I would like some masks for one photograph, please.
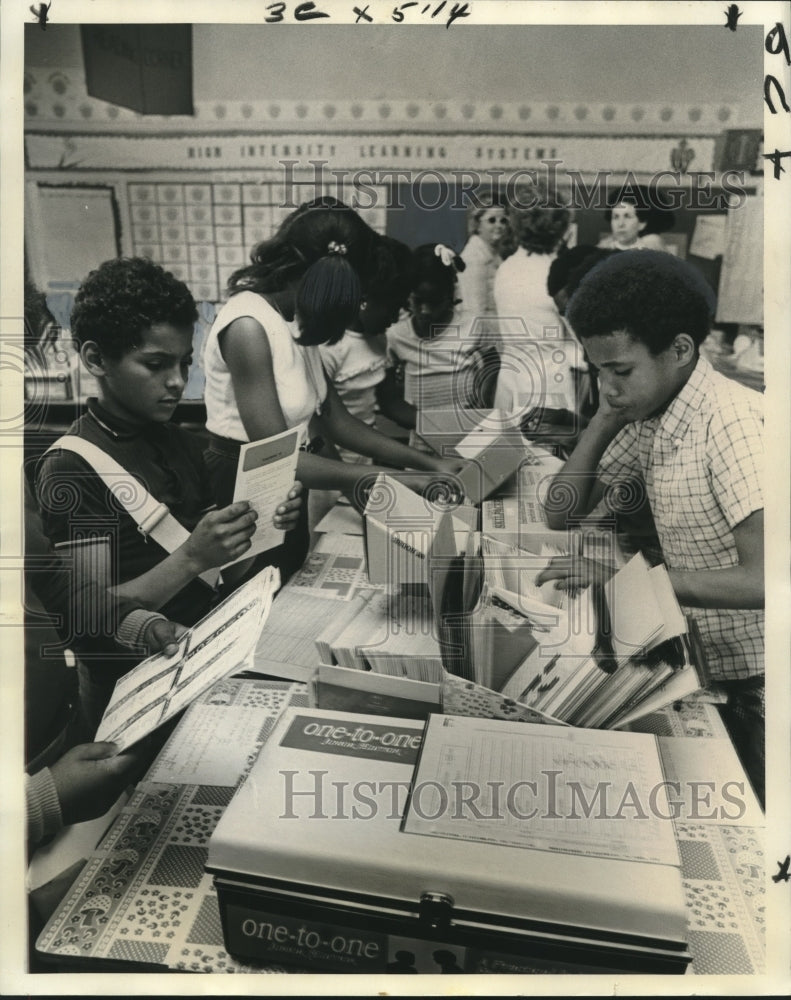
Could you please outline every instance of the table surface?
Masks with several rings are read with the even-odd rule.
[[[305,684],[241,676],[220,681],[191,708],[81,871],[37,940],[37,952],[66,970],[165,970],[212,973],[273,973],[290,971],[277,966],[242,965],[225,952],[213,879],[204,870],[209,838],[238,784],[242,781],[286,705],[306,706],[309,702]],[[675,824],[689,926],[688,941],[692,957],[691,974],[756,975],[764,970],[765,865],[762,828],[676,819]],[[636,728],[663,737],[727,738],[715,706],[693,699],[645,717]],[[445,710],[514,719],[514,707],[492,692],[452,677],[445,690]],[[290,589],[327,587],[337,600],[339,581],[315,575],[315,566],[289,584],[277,600],[287,600]],[[235,720],[232,752],[210,734],[213,716],[227,718],[231,711]],[[348,573],[349,594],[364,583],[364,574]]]
[[[308,706],[307,670],[294,680],[275,680],[241,674],[219,682],[192,705],[146,775],[116,817],[45,926],[36,943],[38,953],[64,971],[177,971],[215,973],[287,972],[281,967],[244,965],[225,952],[213,878],[204,871],[210,837],[233,793],[249,770],[285,706]],[[693,974],[756,975],[764,970],[765,865],[762,827],[676,819],[674,823],[679,848]],[[360,536],[329,533],[277,598],[276,604],[304,594],[342,603],[369,589]],[[695,698],[644,717],[631,728],[663,737],[728,738],[715,706]],[[445,712],[511,719],[526,717],[514,701],[460,678],[448,677],[442,689]],[[265,627],[259,649],[273,656]]]

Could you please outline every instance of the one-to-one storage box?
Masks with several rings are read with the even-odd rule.
[[[364,546],[369,582],[376,584],[402,585],[427,584],[429,577],[429,556],[435,534],[445,513],[439,504],[415,492],[392,477],[380,473],[372,489],[364,513]],[[479,512],[476,507],[460,503],[452,512],[457,551],[464,553],[470,531],[477,528]]]
[[[290,708],[283,714],[247,778],[231,802],[210,840],[207,868],[215,877],[226,949],[236,957],[310,971],[355,972],[593,972],[682,973],[690,959],[685,942],[686,922],[678,867],[404,833],[399,827],[423,734],[423,722],[326,710]]]

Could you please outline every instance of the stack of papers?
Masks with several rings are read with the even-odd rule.
[[[700,688],[700,678],[692,660],[686,620],[677,603],[664,566],[650,568],[639,553],[598,592],[591,586],[555,609],[521,599],[515,602],[511,594],[500,592],[532,625],[537,642],[503,684],[503,694],[561,721],[587,728],[615,728]]]
[[[629,733],[598,733],[519,722],[431,715],[428,720],[412,787],[421,793],[410,798],[401,828],[407,833],[562,853],[680,867],[679,855],[664,786],[664,777],[655,736]],[[462,784],[479,792],[474,813],[442,808],[442,791]],[[589,802],[599,795],[597,808],[586,813],[580,804],[583,796]],[[501,807],[502,789],[511,789],[511,810]],[[640,822],[626,822],[642,799]],[[629,802],[629,812],[619,812],[621,803]]]
[[[405,588],[355,599],[348,610],[329,624],[317,638],[316,645],[322,662],[359,670],[371,670],[378,673],[438,684],[442,677],[442,660],[434,623],[426,597],[425,588],[409,589]]]

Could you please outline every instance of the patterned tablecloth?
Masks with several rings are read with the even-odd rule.
[[[41,955],[59,962],[62,970],[152,969],[212,973],[286,972],[284,968],[243,965],[225,953],[213,879],[204,872],[209,838],[234,790],[252,764],[284,706],[308,704],[305,685],[239,677],[220,682],[189,710],[146,776],[115,820],[39,937],[36,947]],[[693,959],[690,974],[759,975],[764,969],[764,894],[765,862],[760,828],[676,820],[676,826],[689,919],[689,944]],[[725,733],[715,707],[704,702],[693,701],[645,718],[639,728],[662,737],[724,738]],[[497,705],[473,686],[460,682],[450,694],[458,708],[473,707],[479,713],[497,715]],[[234,733],[231,763],[206,722],[231,711],[240,721]],[[203,747],[195,734],[204,733]]]

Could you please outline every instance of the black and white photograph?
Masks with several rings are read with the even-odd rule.
[[[514,2],[510,0],[189,0],[4,0],[0,8],[0,610],[3,801],[0,807],[0,991],[5,995],[785,995],[791,985],[791,364],[791,23],[786,2]]]

